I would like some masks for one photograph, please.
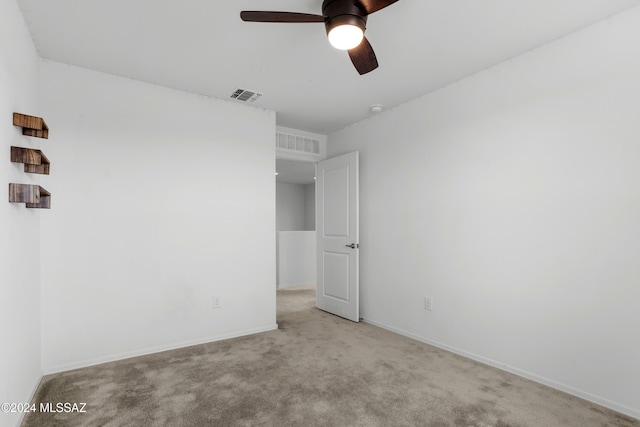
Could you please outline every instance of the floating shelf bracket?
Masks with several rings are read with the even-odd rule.
[[[26,203],[26,208],[39,208],[50,209],[51,199],[51,194],[43,188],[38,185],[9,183],[9,202],[14,203]]]
[[[13,123],[15,126],[19,126],[23,128],[22,133],[24,135],[41,138],[48,139],[49,129],[45,122],[42,118],[33,116],[26,115],[14,112],[13,115]]]
[[[49,175],[50,171],[50,163],[48,159],[41,150],[11,146],[11,162],[22,163],[24,164],[24,173],[33,173]]]

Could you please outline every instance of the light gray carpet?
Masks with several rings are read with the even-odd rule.
[[[26,416],[22,426],[426,426],[436,427],[453,426],[577,426],[640,426],[640,421],[518,377],[369,325],[353,323],[315,309],[313,288],[278,290],[278,318],[280,330],[155,354],[47,376],[43,380],[35,396],[34,402],[87,402],[86,413],[31,413]]]

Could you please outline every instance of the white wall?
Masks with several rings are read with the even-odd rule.
[[[296,231],[305,229],[305,190],[304,185],[284,183],[276,183],[276,231]]]
[[[20,128],[13,126],[12,115],[14,111],[38,116],[38,57],[16,2],[11,0],[0,2],[0,184],[3,189],[0,205],[0,324],[2,328],[2,337],[0,347],[0,402],[29,402],[41,376],[40,361],[40,217],[50,212],[37,209],[26,209],[25,205],[8,203],[8,186],[10,182],[32,184],[42,183],[43,187],[49,188],[48,178],[24,173],[23,164],[10,163],[10,149],[12,145],[24,147],[41,148],[47,153],[49,143],[45,140],[23,136]],[[0,426],[17,425],[21,417],[16,413],[0,413]]]
[[[529,377],[640,418],[640,342],[638,338],[640,285],[640,54],[640,7],[372,118],[329,135],[328,157],[360,149],[361,169],[361,308],[366,320]],[[433,297],[433,312],[423,310],[423,296]]]
[[[277,264],[278,288],[286,288],[298,286],[311,285],[316,284],[316,235],[315,231],[283,231],[277,233]]]
[[[275,219],[274,150],[275,112],[199,96],[44,60],[41,64],[42,111],[51,127],[50,145],[52,208],[42,223],[42,277],[43,289],[42,326],[43,366],[46,373],[149,352],[275,328]],[[212,296],[221,296],[221,308],[212,310]]]
[[[277,231],[311,231],[315,230],[315,184],[307,184],[307,185],[283,183],[276,183],[276,227]]]
[[[315,183],[313,184],[308,184],[304,186],[305,198],[305,213],[304,230],[311,231],[315,231],[316,227],[315,220]]]

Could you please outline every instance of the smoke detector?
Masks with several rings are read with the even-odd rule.
[[[370,111],[373,113],[380,113],[383,109],[383,105],[381,104],[375,104],[370,107]]]

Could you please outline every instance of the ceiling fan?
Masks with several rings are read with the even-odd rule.
[[[351,60],[357,71],[362,75],[372,71],[378,67],[377,59],[372,47],[364,35],[365,27],[368,15],[378,11],[398,1],[399,0],[324,0],[322,6],[322,15],[290,12],[256,11],[242,11],[240,16],[243,21],[254,22],[299,23],[324,23],[326,28],[329,41],[335,48],[348,51]]]

